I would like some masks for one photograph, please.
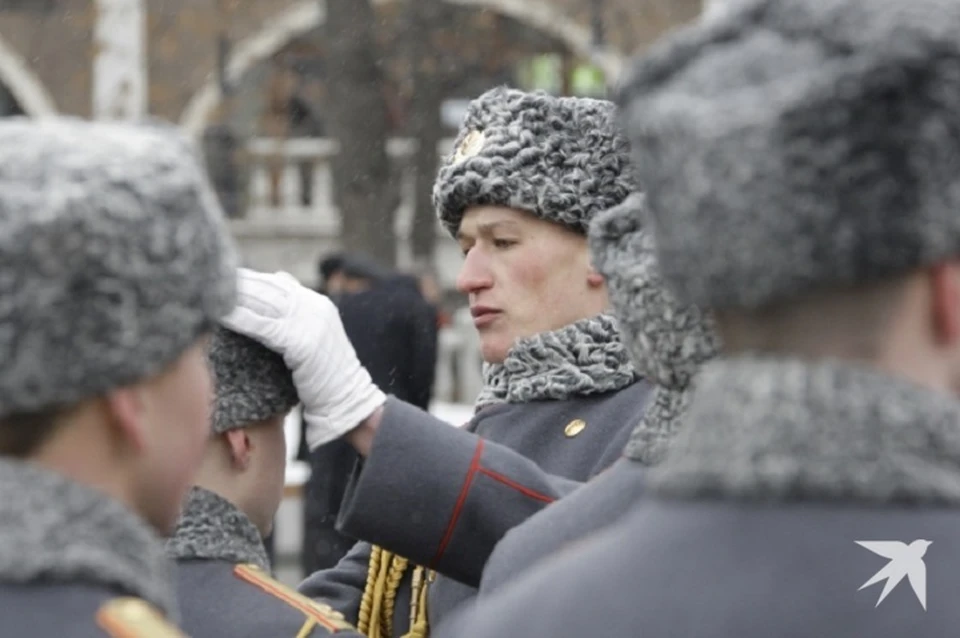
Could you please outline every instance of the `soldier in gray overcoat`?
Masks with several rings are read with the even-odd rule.
[[[16,119],[0,122],[0,445],[0,634],[6,636],[104,637],[178,636],[176,599],[160,535],[171,532],[206,443],[211,389],[204,344],[213,323],[235,305],[235,259],[221,215],[190,142],[171,127],[92,123],[56,118],[38,121]]]
[[[591,219],[637,190],[611,102],[495,89],[472,102],[452,154],[442,165],[435,186],[435,204],[441,220],[466,255],[457,285],[469,298],[485,361],[485,383],[474,418],[463,428],[454,428],[394,398],[385,400],[356,362],[337,317],[325,299],[279,276],[248,273],[241,280],[244,300],[227,324],[279,351],[294,370],[313,446],[343,436],[365,457],[354,473],[339,516],[342,530],[362,540],[334,569],[312,575],[300,590],[329,601],[370,636],[423,635],[448,612],[475,595],[487,557],[505,532],[619,459],[630,433],[642,414],[650,386],[639,378],[611,314],[603,277],[591,266],[586,234]]]
[[[940,0],[744,0],[717,18],[681,30],[641,59],[625,79],[620,100],[649,200],[649,216],[664,278],[680,299],[713,310],[724,353],[700,371],[687,417],[664,462],[650,471],[648,498],[621,523],[529,572],[475,609],[460,637],[587,636],[804,637],[808,636],[935,637],[954,635],[960,623],[960,435],[960,84],[960,4]]]
[[[590,239],[593,262],[606,279],[612,305],[624,343],[628,346],[634,365],[645,378],[657,384],[638,425],[634,429],[622,456],[611,468],[509,531],[496,547],[484,569],[480,590],[480,599],[517,578],[521,572],[569,544],[611,524],[623,517],[644,494],[646,470],[664,460],[670,442],[682,426],[682,417],[690,401],[695,373],[717,352],[718,342],[711,317],[695,306],[678,302],[664,285],[658,269],[651,234],[642,228],[644,196],[636,193],[620,205],[599,215],[590,226]],[[453,623],[445,635],[458,636]]]
[[[211,421],[212,436],[194,486],[188,496],[174,534],[166,543],[167,554],[177,562],[177,589],[184,630],[195,637],[316,637],[334,634],[359,636],[337,611],[301,595],[273,578],[263,539],[269,534],[283,495],[286,458],[284,418],[299,401],[291,374],[280,356],[248,338],[218,326],[214,333],[208,354],[215,390]]]

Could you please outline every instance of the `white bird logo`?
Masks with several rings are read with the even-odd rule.
[[[888,563],[858,589],[858,591],[886,579],[886,583],[878,600],[876,606],[880,604],[902,579],[906,576],[922,607],[926,612],[926,569],[923,558],[932,541],[919,539],[914,541],[910,545],[897,541],[854,541],[859,545],[878,555],[890,559]]]

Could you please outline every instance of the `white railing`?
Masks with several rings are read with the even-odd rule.
[[[333,201],[332,176],[332,160],[338,152],[338,142],[327,139],[269,139],[261,138],[250,141],[247,147],[249,179],[248,206],[246,217],[247,221],[274,224],[298,221],[335,234],[339,231],[339,216]]]
[[[339,244],[341,217],[334,200],[332,162],[339,150],[338,141],[324,138],[296,138],[286,139],[254,138],[246,147],[248,178],[247,207],[243,218],[230,221],[232,227],[242,246],[245,242],[257,261],[276,268],[278,264],[312,283],[317,251],[334,250]],[[388,141],[387,150],[400,179],[401,193],[393,230],[397,245],[397,265],[401,267],[413,266],[413,258],[410,240],[414,209],[414,173],[411,158],[417,144],[413,140],[396,138]],[[437,238],[434,267],[443,286],[451,289],[462,259],[458,247],[437,222]],[[447,139],[438,144],[437,152],[442,156],[448,153],[453,140]],[[275,255],[281,241],[286,254]]]
[[[249,183],[247,220],[255,223],[307,225],[336,235],[340,228],[340,216],[334,201],[332,163],[339,151],[339,144],[336,140],[323,138],[298,138],[284,139],[256,138],[247,143]],[[387,142],[387,152],[401,178],[401,202],[396,219],[395,231],[402,235],[407,234],[412,220],[414,177],[410,160],[416,148],[416,140],[395,138]],[[443,155],[449,152],[453,140],[447,139],[438,144],[437,153]]]
[[[312,286],[318,255],[338,247],[340,231],[340,213],[334,202],[332,163],[340,149],[337,140],[321,138],[298,138],[284,139],[256,138],[248,142],[246,150],[248,177],[247,209],[243,218],[231,220],[231,227],[248,264],[262,270],[286,270]],[[469,314],[459,313],[452,326],[443,330],[440,336],[435,394],[438,400],[471,404],[480,390],[480,356],[476,333]],[[401,202],[395,218],[394,233],[397,240],[398,266],[412,266],[409,238],[412,221],[414,177],[411,159],[417,142],[407,139],[391,139],[386,147],[401,180]],[[459,249],[438,223],[435,268],[442,287],[452,288],[462,260]],[[448,138],[438,145],[437,154],[447,154],[453,141]]]

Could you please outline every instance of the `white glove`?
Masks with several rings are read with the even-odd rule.
[[[291,371],[303,408],[308,446],[312,449],[336,439],[355,428],[385,402],[385,395],[372,381],[368,371],[362,367],[346,334],[337,308],[328,298],[301,285],[288,273],[266,274],[243,268],[238,270],[239,305],[221,322],[229,329],[252,338],[281,355]]]

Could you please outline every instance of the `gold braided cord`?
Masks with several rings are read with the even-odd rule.
[[[411,628],[415,625],[418,615],[418,610],[419,598],[418,593],[422,588],[424,574],[423,570],[418,567],[414,569],[411,581],[411,592],[409,608],[408,623],[408,627]]]
[[[396,604],[396,597],[408,565],[408,559],[397,555],[392,555],[392,559],[386,580],[386,585],[384,589],[384,599],[381,619],[385,636],[392,638],[393,634],[393,621]]]
[[[361,601],[358,622],[358,630],[369,638],[393,638],[397,594],[410,565],[407,559],[387,551],[378,546],[373,546],[369,562],[367,579]],[[427,617],[427,600],[428,584],[436,574],[421,567],[414,567],[410,606],[410,630],[400,638],[427,638],[429,631]]]
[[[379,601],[376,592],[381,570],[381,565],[384,561],[382,548],[378,546],[373,546],[368,564],[368,572],[364,590],[362,595],[358,617],[358,631],[371,637],[371,627],[376,626],[379,631],[379,623],[370,622],[376,617],[373,608],[375,604],[379,609]]]
[[[411,593],[411,607],[415,608],[414,617],[411,623],[410,630],[401,638],[427,638],[429,634],[429,630],[427,614],[427,601],[428,585],[433,579],[435,575],[434,572],[426,570],[422,567],[417,566],[415,569],[414,582],[418,584]]]

